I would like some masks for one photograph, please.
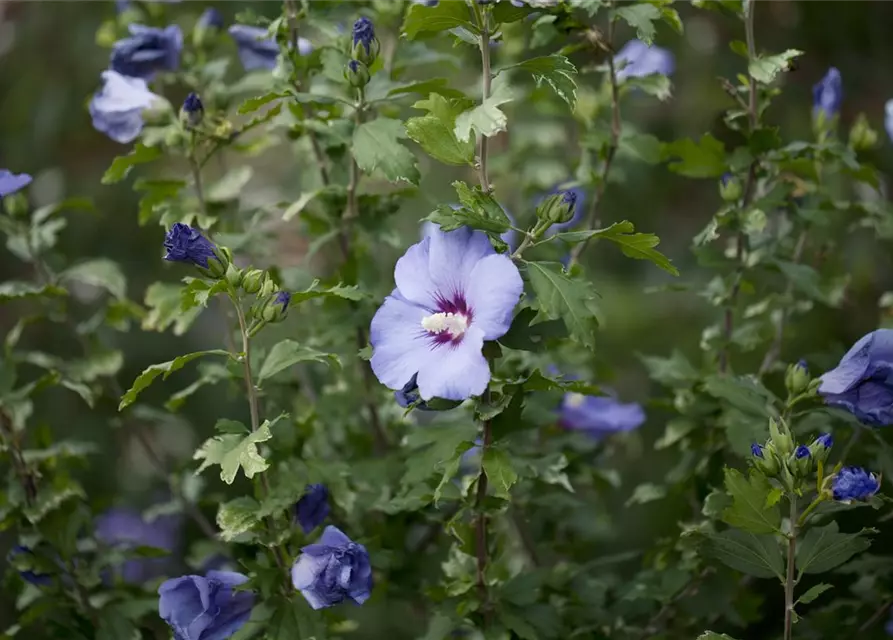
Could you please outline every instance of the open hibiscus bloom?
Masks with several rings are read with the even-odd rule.
[[[437,397],[453,400],[463,400],[483,393],[490,379],[490,369],[482,353],[483,341],[502,337],[509,329],[514,308],[523,290],[523,284],[517,268],[507,256],[496,253],[485,233],[461,228],[450,232],[435,230],[419,243],[410,247],[394,268],[396,288],[376,313],[371,325],[372,367],[379,380],[390,389],[399,390],[415,375],[421,399],[426,400]]]

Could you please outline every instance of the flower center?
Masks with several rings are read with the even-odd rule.
[[[432,314],[423,318],[421,322],[422,327],[428,332],[434,334],[448,334],[450,338],[454,340],[463,336],[469,325],[468,317],[464,314],[460,313],[446,312],[441,312]]]
[[[585,396],[579,393],[573,392],[568,393],[565,401],[567,406],[574,408],[578,408],[583,404],[585,400]]]

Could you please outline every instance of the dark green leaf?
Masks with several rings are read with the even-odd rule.
[[[272,347],[261,368],[257,380],[258,384],[274,376],[278,373],[300,362],[315,361],[340,368],[340,361],[337,355],[318,351],[302,345],[292,339],[284,339]]]
[[[513,69],[520,69],[531,73],[538,87],[543,81],[547,82],[557,95],[563,99],[573,110],[576,100],[576,84],[575,77],[578,69],[565,57],[557,54],[547,56],[537,57],[512,65],[501,70],[505,71]]]
[[[118,264],[108,258],[97,258],[76,265],[68,269],[61,274],[62,280],[72,280],[104,289],[119,300],[126,297],[126,278]]]
[[[694,178],[711,178],[721,176],[727,168],[724,145],[710,134],[706,134],[697,142],[687,138],[678,140],[664,145],[664,157],[670,161],[669,167],[671,171],[686,176]]]
[[[809,529],[798,546],[796,557],[796,567],[802,573],[816,574],[829,571],[842,564],[855,555],[869,548],[871,543],[866,536],[871,530],[863,530],[858,533],[852,534],[839,532],[837,522],[833,522],[822,527],[816,527]]]
[[[419,33],[444,31],[460,27],[464,28],[476,34],[478,30],[472,19],[471,9],[463,2],[448,1],[439,3],[433,7],[429,7],[422,4],[411,4],[404,21],[402,30],[405,36],[411,40],[416,38]]]
[[[101,179],[101,184],[113,184],[119,182],[125,178],[134,166],[151,162],[160,157],[162,153],[161,149],[157,147],[148,147],[138,142],[131,152],[124,156],[116,157]]]
[[[605,229],[587,231],[569,232],[556,234],[556,238],[572,243],[584,241],[592,237],[607,239],[619,245],[624,255],[636,259],[648,260],[660,268],[678,277],[679,273],[668,258],[653,248],[659,244],[659,239],[655,234],[636,233],[633,224],[627,220],[613,224]]]
[[[571,279],[564,271],[560,264],[544,262],[528,262],[527,272],[532,287],[537,297],[537,302],[541,317],[553,320],[563,320],[573,338],[585,346],[591,348],[595,347],[595,334],[598,324],[596,313],[596,294],[587,281]]]
[[[60,287],[53,285],[39,285],[28,282],[18,281],[7,281],[0,284],[0,303],[7,302],[13,300],[36,297],[40,297],[63,296],[67,295],[67,291]]]
[[[635,4],[629,4],[618,7],[612,11],[612,16],[622,18],[629,26],[636,30],[638,38],[647,44],[651,45],[656,31],[653,23],[662,17],[660,10],[652,4],[640,3]]]
[[[781,523],[781,515],[777,505],[767,506],[767,499],[772,488],[765,476],[752,471],[747,479],[740,471],[735,469],[725,468],[725,487],[732,499],[732,504],[723,513],[723,521],[732,526],[754,534],[763,534],[774,533],[778,531]]]
[[[498,448],[490,446],[486,450],[483,457],[483,467],[492,488],[497,496],[508,500],[510,497],[510,489],[518,480],[518,475],[512,465],[512,461],[506,452]]]
[[[130,389],[124,394],[119,404],[119,411],[132,404],[143,390],[152,384],[157,377],[162,375],[165,380],[170,374],[180,369],[194,359],[210,355],[230,356],[229,352],[217,349],[191,353],[177,357],[173,360],[163,363],[152,365],[145,369],[134,381]]]
[[[777,577],[779,580],[783,580],[784,562],[779,545],[775,537],[771,535],[757,535],[733,529],[729,529],[719,534],[709,534],[705,543],[705,550],[707,554],[732,568],[752,576],[763,578]]]
[[[354,130],[352,148],[357,164],[365,173],[370,174],[378,168],[390,182],[404,181],[417,185],[420,177],[415,157],[412,152],[400,143],[399,139],[407,136],[403,123],[398,120],[386,118],[380,118],[362,124]]]
[[[822,583],[812,586],[806,593],[805,593],[798,598],[797,603],[808,604],[816,599],[825,592],[833,588],[833,585]]]
[[[453,452],[452,456],[443,463],[443,471],[441,479],[434,491],[433,497],[435,505],[438,503],[442,495],[444,487],[455,478],[459,470],[462,460],[463,455],[475,445],[471,442],[465,441],[458,444]]]

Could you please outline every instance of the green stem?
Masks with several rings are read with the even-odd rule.
[[[484,617],[485,626],[489,626],[490,614],[489,594],[486,579],[486,569],[489,562],[489,555],[487,537],[487,518],[484,504],[486,500],[488,485],[488,478],[484,466],[486,452],[492,441],[491,424],[489,420],[482,423],[481,457],[481,464],[475,502],[475,507],[477,514],[475,530],[477,566],[477,588]]]
[[[825,500],[825,496],[820,493],[806,509],[800,514],[798,523],[798,527],[802,527],[806,522],[807,518],[811,512],[821,504]]]
[[[490,55],[489,7],[483,5],[477,13],[480,30],[480,46],[482,65],[482,104],[490,97],[492,78]],[[488,137],[480,133],[478,144],[478,169],[480,186],[485,193],[491,191],[488,170]]]
[[[785,607],[784,640],[791,640],[794,608],[795,568],[797,532],[798,526],[797,497],[793,494],[789,494],[790,510],[790,525],[791,529],[788,539],[787,562],[787,568],[785,584]]]

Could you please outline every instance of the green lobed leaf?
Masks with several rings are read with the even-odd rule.
[[[83,262],[64,271],[61,275],[62,280],[72,280],[104,289],[116,298],[121,299],[126,298],[126,277],[118,264],[108,258],[98,258]]]
[[[774,55],[762,56],[758,56],[750,61],[748,67],[749,74],[758,82],[764,84],[770,84],[775,80],[779,73],[789,70],[791,61],[795,58],[803,54],[803,52],[795,49],[790,49],[782,53]]]
[[[858,553],[868,549],[871,543],[865,535],[873,531],[864,529],[858,533],[841,533],[836,522],[832,521],[828,525],[810,528],[800,542],[797,549],[796,558],[796,566],[800,573],[816,574],[829,571],[842,564]]]
[[[497,496],[508,500],[510,497],[510,489],[518,480],[518,475],[513,467],[511,459],[507,453],[501,449],[491,446],[486,449],[483,458],[483,469],[487,476],[490,485]]]
[[[258,375],[258,384],[300,362],[315,361],[340,368],[340,361],[337,355],[318,351],[290,339],[284,339],[272,347],[263,364]]]
[[[768,498],[772,487],[767,479],[759,473],[751,472],[747,478],[737,469],[725,468],[725,487],[732,499],[732,504],[723,513],[722,520],[732,526],[754,534],[763,534],[774,533],[779,530],[781,522],[781,515],[777,505],[768,506]]]
[[[37,297],[50,297],[65,296],[68,292],[64,289],[55,285],[38,285],[33,283],[21,281],[7,281],[0,284],[0,303],[16,300]]]
[[[701,137],[699,142],[686,138],[663,144],[663,156],[670,161],[669,169],[678,174],[694,178],[711,178],[721,176],[727,169],[724,145],[709,133]]]
[[[626,256],[636,259],[647,260],[676,277],[680,274],[668,258],[653,248],[659,244],[660,240],[655,234],[636,233],[633,224],[627,220],[613,224],[605,229],[559,233],[554,237],[561,240],[572,243],[581,242],[593,238],[603,238],[613,242],[618,245]]]
[[[257,430],[245,436],[231,433],[226,433],[209,438],[194,454],[193,459],[204,460],[195,473],[197,475],[210,466],[216,464],[220,465],[221,469],[220,476],[225,483],[232,484],[240,467],[249,480],[257,473],[265,471],[269,466],[267,462],[259,453],[256,444],[272,439],[269,421],[265,421]]]
[[[220,536],[224,541],[231,542],[237,537],[251,530],[258,522],[258,512],[260,505],[254,498],[243,496],[220,505],[216,518],[216,522],[220,530]]]
[[[149,309],[142,322],[142,329],[148,331],[164,331],[173,324],[175,335],[183,335],[193,323],[202,310],[201,305],[184,312],[181,307],[183,288],[180,284],[156,282],[147,287],[144,303]]]
[[[464,441],[458,444],[449,458],[443,462],[443,472],[440,480],[433,494],[434,503],[437,505],[442,495],[444,487],[455,478],[459,470],[462,460],[463,455],[467,451],[475,446],[472,442]]]
[[[455,121],[458,115],[471,106],[471,101],[463,98],[450,99],[432,92],[427,99],[416,102],[414,108],[427,110],[430,114],[420,117],[410,118],[406,123],[407,135],[424,149],[429,155],[447,164],[460,165],[473,164],[474,158],[475,144],[473,140],[459,141],[454,133]]]
[[[631,76],[624,79],[623,84],[627,86],[637,88],[650,95],[655,97],[661,101],[669,100],[672,96],[672,82],[668,77],[657,73],[653,73],[645,76]]]
[[[493,90],[490,96],[479,105],[458,115],[454,129],[454,133],[459,141],[468,141],[473,131],[489,137],[507,129],[507,116],[497,107],[513,100],[514,96],[507,82],[499,78],[493,84]]]
[[[777,578],[783,581],[784,562],[779,544],[773,535],[759,535],[731,528],[719,534],[708,534],[704,547],[706,553],[731,568],[759,578]]]
[[[434,6],[430,7],[420,4],[412,4],[407,12],[402,29],[404,35],[411,40],[416,38],[420,33],[445,31],[459,27],[466,29],[477,35],[478,29],[472,19],[472,15],[469,7],[463,2],[446,1],[448,2],[441,2]]]
[[[377,169],[381,170],[387,179],[392,182],[404,181],[414,184],[418,184],[420,177],[416,159],[413,153],[398,141],[407,136],[403,123],[398,120],[387,118],[378,118],[371,121],[363,123],[355,129],[352,142],[352,151],[358,166],[366,173],[370,174]]]
[[[637,3],[620,6],[612,10],[612,18],[619,18],[623,20],[632,28],[636,30],[638,38],[650,46],[653,42],[653,39],[656,32],[654,22],[662,18],[661,12],[655,5],[644,3]]]
[[[141,143],[137,143],[129,154],[115,158],[110,166],[101,179],[102,184],[113,184],[122,181],[129,173],[131,169],[135,166],[148,163],[154,161],[162,155],[161,149],[157,147],[147,147]]]
[[[576,91],[577,87],[575,79],[578,70],[565,56],[557,54],[537,57],[512,65],[501,70],[505,71],[515,69],[520,69],[531,73],[538,87],[544,82],[548,83],[558,96],[564,100],[573,109],[576,102]]]
[[[598,324],[596,313],[596,294],[588,281],[571,279],[559,263],[541,262],[528,262],[527,267],[528,277],[537,299],[540,316],[553,320],[562,319],[572,337],[586,347],[595,348],[595,334]]]
[[[180,369],[191,361],[204,356],[217,355],[230,357],[230,353],[224,350],[216,349],[185,354],[165,363],[150,365],[136,378],[131,386],[121,399],[118,410],[122,410],[134,402],[139,394],[153,383],[158,376],[162,376],[165,380],[170,374]]]
[[[704,390],[710,395],[750,415],[764,417],[770,417],[778,415],[773,405],[775,399],[774,395],[753,377],[721,375],[708,376],[704,382]]]

